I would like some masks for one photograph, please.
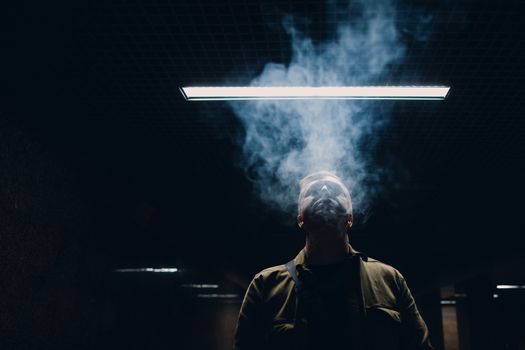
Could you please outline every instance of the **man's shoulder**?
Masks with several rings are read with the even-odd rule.
[[[287,277],[288,274],[286,265],[284,264],[280,264],[282,265],[277,265],[266,268],[260,271],[255,275],[255,279],[264,279],[262,280],[274,279],[282,277]]]
[[[290,290],[293,286],[293,280],[288,272],[285,264],[281,264],[283,265],[278,265],[269,267],[262,270],[255,275],[252,281],[252,285],[259,289],[265,296],[269,298],[273,296],[281,295],[285,292]]]
[[[395,268],[392,266],[379,260],[369,257],[362,262],[364,262],[363,266],[366,270],[367,273],[373,277],[378,277],[390,279],[394,280],[398,278],[398,277],[402,277],[401,273]]]

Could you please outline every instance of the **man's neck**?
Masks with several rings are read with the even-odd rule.
[[[344,234],[337,236],[326,236],[321,239],[315,239],[315,237],[311,235],[307,235],[305,249],[306,257],[309,264],[316,265],[320,265],[331,264],[343,261],[350,251],[348,235]]]

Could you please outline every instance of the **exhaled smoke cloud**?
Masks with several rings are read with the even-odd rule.
[[[263,201],[292,212],[296,209],[299,180],[309,173],[320,170],[331,170],[342,178],[352,193],[354,208],[359,211],[365,209],[379,184],[375,180],[378,174],[370,160],[376,131],[383,125],[386,117],[384,107],[379,114],[380,101],[324,100],[277,100],[271,101],[238,101],[229,103],[245,127],[246,135],[243,146],[243,164]],[[348,15],[348,22],[339,24],[332,40],[316,43],[297,29],[289,18],[284,21],[284,26],[291,38],[292,54],[290,64],[267,63],[260,75],[251,81],[251,86],[328,86],[378,84],[393,65],[402,61],[405,50],[396,27],[396,11],[392,1],[361,1],[359,3],[359,13],[353,16]]]

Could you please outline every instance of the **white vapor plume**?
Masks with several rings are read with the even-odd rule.
[[[332,171],[342,178],[352,194],[354,209],[361,211],[365,210],[378,187],[378,171],[371,162],[372,149],[377,137],[376,133],[388,118],[384,103],[380,101],[316,100],[258,101],[228,101],[245,128],[242,165],[246,170],[262,200],[285,211],[294,212],[296,208],[299,180],[313,171],[326,170]],[[291,18],[285,19],[284,26],[291,39],[291,59],[289,64],[267,63],[261,73],[251,81],[250,86],[336,86],[381,85],[381,81],[393,66],[401,62],[405,54],[405,49],[396,26],[396,10],[393,2],[385,0],[352,2],[352,6],[359,5],[359,12],[353,16],[347,15],[348,21],[337,25],[334,38],[318,44],[295,27]]]

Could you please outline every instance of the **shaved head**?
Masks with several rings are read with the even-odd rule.
[[[349,192],[347,188],[339,177],[330,171],[323,170],[316,172],[312,173],[303,178],[300,182],[300,191],[298,201],[298,213],[301,214],[302,208],[301,202],[305,199],[305,195],[312,186],[319,185],[328,181],[337,184],[340,189],[342,195],[346,198],[347,202],[345,206],[347,210],[347,214],[352,214],[352,206],[351,197]]]
[[[348,190],[340,178],[333,173],[328,171],[321,171],[310,174],[300,181],[300,192],[298,200],[298,223],[301,228],[304,226],[308,233],[321,232],[341,232],[346,230],[346,228],[352,224],[352,206],[350,194]]]

